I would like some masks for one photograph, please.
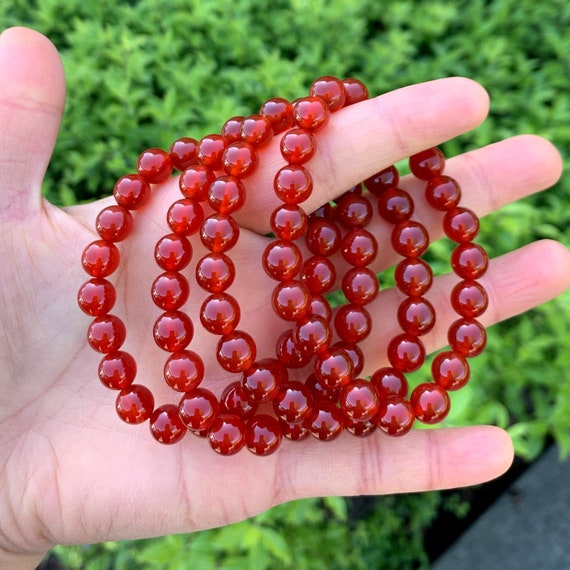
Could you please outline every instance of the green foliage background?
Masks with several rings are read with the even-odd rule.
[[[253,113],[268,96],[298,97],[318,75],[357,76],[365,81],[373,94],[444,76],[465,75],[482,83],[491,94],[491,114],[478,129],[443,145],[451,155],[519,133],[538,133],[556,143],[565,158],[565,175],[554,189],[510,206],[486,219],[481,239],[495,256],[539,238],[555,238],[570,246],[570,180],[568,173],[570,138],[570,4],[565,0],[460,0],[456,1],[386,0],[132,0],[128,2],[86,2],[82,0],[6,0],[0,4],[0,26],[27,25],[47,34],[61,51],[67,73],[68,101],[62,130],[45,186],[45,195],[56,204],[68,205],[109,194],[114,179],[133,168],[134,157],[148,146],[168,147],[172,140],[185,134],[197,137],[217,131],[229,115]],[[280,506],[256,518],[223,529],[161,539],[56,549],[69,568],[103,569],[276,568],[427,568],[422,535],[441,507],[464,511],[462,503],[444,503],[439,493],[379,498],[363,515],[353,516],[354,503],[340,498],[300,501]],[[509,429],[520,457],[533,460],[550,437],[556,441],[562,455],[570,454],[570,296],[566,294],[549,304],[490,329],[489,349],[473,363],[476,380],[454,398],[449,424],[495,423]],[[446,258],[446,246],[442,242],[433,253],[436,264]]]

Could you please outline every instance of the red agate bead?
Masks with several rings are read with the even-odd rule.
[[[314,363],[314,375],[315,379],[324,389],[331,390],[337,390],[347,385],[354,377],[354,368],[352,359],[346,351],[338,347],[332,347],[317,356]]]
[[[302,255],[297,245],[287,240],[274,240],[267,246],[262,255],[262,265],[267,274],[274,279],[280,281],[288,281],[294,278],[298,274],[301,269],[302,259]]]
[[[116,399],[116,411],[120,418],[127,423],[134,424],[139,424],[144,422],[151,417],[154,407],[154,398],[150,390],[143,385],[133,384],[119,392]]]
[[[83,283],[79,290],[77,299],[80,307],[86,314],[93,316],[101,316],[106,314],[111,310],[115,303],[116,299],[116,291],[113,285],[107,280],[99,278],[93,278]]]
[[[313,187],[313,182],[312,177],[307,169],[300,165],[290,164],[281,168],[274,177],[274,190],[278,198],[287,204],[299,204],[305,201],[311,195]]]
[[[310,430],[313,436],[322,441],[330,441],[338,437],[343,431],[345,421],[341,409],[334,403],[321,400],[314,403],[314,407],[308,421]]]
[[[194,329],[192,322],[186,314],[180,311],[166,311],[156,319],[153,329],[153,336],[156,343],[161,349],[173,353],[182,350],[189,344],[193,337]]]
[[[332,332],[328,322],[321,317],[314,315],[310,315],[296,326],[293,332],[293,340],[298,350],[306,354],[313,355],[325,348],[329,345],[332,337]]]
[[[200,229],[200,237],[203,244],[211,251],[217,253],[222,253],[234,247],[238,240],[240,231],[238,225],[231,216],[222,214],[213,214],[205,219]]]
[[[363,421],[371,419],[375,416],[379,409],[379,403],[378,396],[374,388],[369,381],[362,379],[354,379],[345,386],[341,391],[339,397],[339,402],[341,409],[347,418],[353,421]]]
[[[453,351],[445,351],[438,354],[434,359],[431,366],[432,376],[436,384],[449,391],[457,390],[461,388],[468,382],[470,374],[470,370],[468,362],[465,357],[458,353]]]
[[[278,134],[293,126],[294,122],[293,113],[293,107],[291,103],[285,99],[281,98],[271,98],[262,105],[260,109],[259,114],[268,119],[272,126],[274,134]]]
[[[422,297],[409,297],[400,304],[397,315],[398,321],[403,331],[408,334],[415,336],[421,336],[426,334],[432,330],[435,324],[436,317],[433,305],[426,299]]]
[[[438,148],[430,148],[411,156],[409,160],[410,169],[413,175],[420,180],[429,181],[437,177],[443,173],[446,162],[443,152]]]
[[[399,180],[399,173],[395,166],[392,165],[368,178],[364,181],[364,185],[369,192],[379,197],[385,191],[391,188],[398,186]]]
[[[166,181],[172,173],[173,165],[169,153],[161,149],[156,148],[152,148],[143,152],[139,157],[137,164],[137,170],[138,174],[151,184],[157,184]]]
[[[267,414],[260,414],[255,416],[246,423],[245,440],[247,449],[256,455],[261,456],[268,456],[275,452],[279,447],[283,437],[279,421],[275,418]]]
[[[406,221],[395,226],[391,235],[392,248],[401,256],[410,258],[419,257],[426,251],[429,245],[429,236],[425,227],[418,222],[412,221]]]
[[[191,166],[184,170],[179,178],[179,187],[181,192],[184,197],[198,201],[206,200],[209,187],[216,178],[212,170],[206,166],[197,164]]]
[[[204,211],[201,205],[194,200],[188,199],[182,199],[173,203],[170,207],[167,213],[167,223],[173,233],[186,236],[195,234],[199,229],[204,217]]]
[[[347,78],[343,80],[343,84],[345,89],[346,97],[344,106],[348,106],[364,100],[368,99],[369,95],[368,90],[364,84],[360,80],[353,78]]]
[[[427,424],[434,424],[443,420],[449,412],[450,406],[450,400],[446,391],[441,387],[433,383],[426,382],[418,385],[412,392],[410,398],[410,403],[414,412],[416,419]]]
[[[300,351],[297,347],[293,338],[293,330],[288,330],[281,334],[276,344],[276,354],[279,361],[286,367],[292,369],[301,368],[309,363],[311,356]]]
[[[102,239],[111,242],[120,242],[127,238],[131,231],[133,226],[133,217],[129,210],[120,205],[114,205],[103,209],[97,216],[95,224],[96,230]]]
[[[241,126],[245,117],[243,116],[234,116],[227,120],[223,125],[221,131],[221,135],[225,138],[228,143],[232,143],[241,140]]]
[[[363,340],[370,334],[372,326],[372,320],[370,314],[364,307],[350,303],[340,307],[335,315],[334,322],[335,329],[339,337],[343,340],[350,343],[357,343]]]
[[[230,258],[223,254],[219,253],[209,253],[197,262],[195,275],[198,284],[204,289],[212,293],[219,293],[224,291],[231,286],[235,278],[235,267]]]
[[[483,276],[487,270],[489,261],[488,256],[484,249],[479,245],[472,243],[460,243],[453,251],[451,255],[451,264],[454,272],[463,279],[477,279]]]
[[[199,355],[193,351],[183,350],[172,354],[166,361],[163,372],[166,383],[174,390],[181,392],[191,392],[199,386],[203,379],[205,370],[203,362]]]
[[[326,125],[330,116],[330,111],[326,103],[322,98],[316,97],[304,97],[293,102],[293,114],[295,122],[299,127],[310,131],[314,131]]]
[[[151,295],[155,304],[160,308],[167,311],[175,310],[180,308],[185,304],[189,296],[189,283],[181,273],[170,271],[162,274],[157,277],[153,283],[151,289]]]
[[[117,351],[122,345],[126,338],[126,328],[122,320],[118,317],[113,315],[107,314],[107,315],[96,317],[91,323],[88,329],[87,338],[90,345],[96,351],[106,354]]]
[[[410,403],[402,397],[391,395],[381,404],[375,420],[378,428],[385,433],[391,436],[401,436],[406,434],[412,429],[415,419],[414,411]]]
[[[477,317],[483,314],[486,310],[488,306],[488,296],[486,290],[479,282],[472,280],[464,280],[455,285],[451,293],[450,298],[452,306],[457,313],[464,317]]]
[[[286,321],[298,321],[307,315],[310,309],[311,297],[310,291],[302,282],[298,281],[290,280],[278,284],[274,289],[272,295],[272,305],[275,312],[280,318]]]
[[[210,427],[218,415],[220,406],[216,396],[209,390],[202,388],[198,388],[183,395],[179,403],[179,410],[180,416],[189,429],[195,432],[202,432]]]
[[[222,157],[228,141],[221,135],[215,134],[210,134],[205,136],[199,141],[197,149],[197,156],[198,160],[201,164],[214,170],[222,168]]]
[[[171,144],[169,152],[173,167],[178,170],[181,171],[196,163],[197,159],[197,151],[198,141],[189,137],[182,137]]]
[[[426,352],[422,343],[417,337],[404,333],[393,338],[388,345],[388,358],[392,366],[401,372],[412,372],[419,369],[425,360]]]
[[[333,112],[338,110],[344,106],[346,99],[346,91],[343,82],[335,77],[331,76],[324,76],[315,80],[311,85],[309,92],[312,97],[319,97],[325,101],[331,111]]]
[[[304,383],[311,391],[313,402],[318,401],[328,401],[337,404],[340,391],[340,388],[326,388],[318,381],[315,374],[310,374]]]
[[[446,211],[443,221],[443,227],[447,236],[454,241],[460,243],[470,242],[478,235],[480,226],[478,217],[474,212],[466,208],[460,207]]]
[[[119,266],[120,256],[118,248],[113,243],[102,240],[97,240],[88,245],[84,250],[82,254],[82,265],[85,271],[93,277],[106,277],[112,274]]]
[[[247,116],[243,119],[240,130],[241,139],[245,142],[258,148],[264,146],[272,140],[273,134],[272,122],[265,116],[257,114]]]
[[[448,333],[448,341],[452,349],[466,357],[473,357],[479,355],[484,349],[487,341],[485,329],[481,323],[474,319],[470,318],[462,318],[455,321],[450,327]]]
[[[332,317],[332,310],[329,302],[323,295],[317,294],[312,293],[311,303],[310,310],[310,314],[319,316],[324,318],[325,320],[330,321]]]
[[[379,284],[377,276],[374,272],[365,267],[355,267],[347,272],[342,279],[342,289],[348,301],[356,305],[364,305],[370,303],[377,297],[379,289]]]
[[[353,366],[353,375],[356,377],[360,375],[363,370],[364,366],[364,355],[362,349],[356,344],[347,342],[341,340],[332,345],[333,349],[342,349],[348,355],[352,362]]]
[[[353,228],[361,228],[367,225],[371,220],[373,213],[372,207],[368,199],[361,195],[354,193],[348,193],[340,200],[335,211],[335,215],[338,222],[348,229]]]
[[[412,297],[419,297],[425,294],[430,288],[433,282],[433,273],[430,267],[424,260],[417,258],[409,258],[403,260],[396,266],[394,275],[397,288],[406,295]]]
[[[222,158],[222,165],[223,169],[227,175],[240,178],[249,176],[256,170],[259,163],[259,159],[257,151],[252,145],[244,141],[238,141],[230,144],[224,151]]]
[[[325,219],[317,219],[309,222],[309,226],[305,238],[306,244],[311,253],[322,256],[331,256],[339,249],[341,242],[341,235],[337,226],[330,221]]]
[[[396,224],[409,220],[414,212],[414,203],[410,195],[406,192],[396,187],[391,187],[380,193],[378,197],[377,206],[379,214],[389,223]]]
[[[256,346],[251,336],[242,331],[235,330],[230,333],[222,336],[219,341],[216,352],[217,359],[221,366],[227,371],[235,373],[242,372],[250,368],[255,360],[256,354]]]
[[[149,183],[143,177],[133,174],[122,176],[114,185],[113,194],[117,204],[131,210],[137,209],[146,203],[150,197],[151,188]]]
[[[242,182],[238,179],[236,173],[229,176],[220,176],[210,185],[208,193],[208,201],[211,207],[219,214],[230,214],[240,210],[245,201],[245,189]]]
[[[192,247],[188,239],[183,236],[175,234],[169,234],[161,238],[157,243],[155,247],[154,256],[156,262],[164,271],[179,271],[188,265],[192,256]]]
[[[239,322],[241,314],[239,305],[235,298],[226,293],[214,293],[207,297],[200,310],[200,320],[202,325],[208,332],[219,335],[223,335],[231,333],[237,326]]]
[[[435,209],[442,211],[446,211],[454,209],[459,203],[461,196],[461,191],[457,182],[449,176],[441,176],[428,182],[425,192],[427,202]]]
[[[222,413],[227,413],[235,415],[245,420],[251,418],[257,412],[258,404],[249,398],[247,393],[240,381],[234,381],[227,386],[222,393],[220,400],[221,409]]]
[[[230,414],[220,414],[214,421],[208,431],[208,439],[213,450],[222,455],[232,455],[240,451],[245,446],[245,435],[246,427],[244,421],[236,415]]]
[[[136,361],[129,353],[122,351],[117,351],[105,355],[99,364],[98,371],[99,378],[102,384],[109,388],[117,390],[123,390],[132,384],[136,376],[137,370]]]
[[[297,422],[301,422],[307,419],[311,413],[313,397],[310,388],[303,383],[298,381],[290,381],[285,383],[281,384],[273,400],[273,409],[276,415],[281,419],[289,423]]]
[[[391,396],[396,396],[403,398],[407,396],[408,390],[408,383],[406,378],[402,372],[395,368],[391,367],[382,367],[374,372],[370,379],[370,383],[375,389],[379,397],[380,401],[382,401]]]
[[[281,153],[286,160],[291,164],[302,164],[308,161],[314,155],[316,148],[316,141],[314,135],[310,132],[304,129],[298,128],[293,128],[283,135],[280,142]]]
[[[185,436],[188,431],[187,427],[182,420],[177,406],[173,404],[165,404],[155,409],[150,418],[150,428],[152,436],[159,442],[165,444],[173,444],[179,442]]]
[[[308,217],[302,208],[294,204],[285,204],[274,210],[270,218],[271,229],[280,240],[293,241],[303,236],[306,232],[308,225]]]
[[[373,234],[366,230],[361,228],[356,228],[346,233],[341,242],[341,250],[343,258],[349,263],[354,266],[361,267],[368,265],[375,259],[378,251],[378,246],[377,241]]]
[[[281,386],[287,379],[287,370],[278,359],[272,358],[266,358],[255,362],[249,369],[244,372],[242,379],[242,386],[249,399],[259,403],[271,401],[277,394]]]
[[[321,256],[312,256],[304,263],[301,274],[301,281],[305,284],[312,295],[319,295],[328,292],[334,285],[336,278],[336,270],[334,265],[328,258]]]

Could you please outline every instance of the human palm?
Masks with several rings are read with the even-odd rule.
[[[96,380],[97,355],[86,345],[85,334],[89,319],[76,308],[76,291],[87,277],[79,265],[82,248],[96,238],[92,224],[104,201],[63,211],[42,200],[40,190],[60,122],[64,96],[63,72],[56,51],[46,39],[30,30],[11,29],[0,37],[0,252],[3,263],[0,302],[0,568],[30,568],[52,545],[132,538],[196,530],[240,520],[280,502],[306,496],[392,493],[468,485],[499,475],[513,459],[510,441],[503,431],[490,427],[414,431],[401,440],[378,435],[362,439],[346,435],[326,444],[308,441],[282,445],[276,454],[262,459],[245,452],[228,458],[215,455],[205,441],[190,435],[176,446],[160,445],[149,436],[148,427],[122,424],[113,410],[114,395]],[[364,178],[404,157],[465,132],[483,120],[489,103],[483,89],[469,80],[453,78],[405,88],[340,111],[319,136],[319,154],[309,163],[316,187],[306,207],[313,210]],[[139,363],[137,381],[152,388],[159,404],[177,399],[160,380],[164,356],[148,334],[157,315],[148,298],[150,284],[159,271],[149,260],[156,239],[165,233],[164,213],[177,194],[176,180],[155,188],[151,202],[135,215],[135,229],[123,247],[122,265],[114,277],[119,293],[116,311],[128,326],[127,348]],[[554,183],[562,170],[559,155],[547,141],[524,135],[449,160],[447,171],[462,183],[464,204],[481,215]],[[258,259],[267,243],[267,212],[273,210],[272,176],[281,161],[274,145],[264,151],[263,166],[247,182],[248,199],[238,218],[242,228],[238,245],[231,252],[238,273],[231,292],[239,300],[243,316],[239,325],[255,337],[260,355],[269,355],[283,326],[270,310],[268,301],[273,284],[264,274]],[[483,320],[487,325],[533,307],[563,291],[570,284],[570,257],[565,247],[544,240],[494,260],[482,281],[490,294],[490,307]],[[385,344],[397,330],[381,316],[394,313],[398,293],[386,289],[370,307],[376,326],[364,345],[368,373],[383,364]],[[203,385],[218,393],[232,378],[215,363],[213,335],[197,330],[191,347],[204,355],[207,373]],[[437,278],[431,297],[438,311],[438,326],[425,340],[431,351],[445,344],[445,332],[452,316],[444,300],[450,277]],[[418,198],[418,216],[435,237],[440,219]],[[188,312],[195,315],[200,304],[199,287],[193,286]],[[381,271],[395,260],[382,250],[374,268]],[[373,229],[381,244],[390,228],[376,220]],[[406,179],[401,183],[413,192],[419,183]],[[200,254],[200,243],[194,243],[196,259]]]

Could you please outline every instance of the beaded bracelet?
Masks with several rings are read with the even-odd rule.
[[[153,148],[139,155],[136,174],[123,175],[113,187],[116,204],[102,209],[95,224],[99,238],[84,249],[81,264],[90,277],[79,289],[78,306],[93,318],[86,337],[91,347],[104,355],[97,370],[100,382],[118,392],[115,409],[124,422],[136,424],[149,420],[151,433],[158,442],[170,444],[180,441],[188,431],[207,439],[215,452],[230,456],[245,447],[258,456],[274,453],[284,437],[295,442],[310,436],[329,442],[344,430],[361,437],[379,431],[397,437],[409,432],[416,420],[433,425],[446,417],[450,407],[448,392],[461,388],[469,379],[468,358],[478,355],[486,344],[485,330],[477,319],[487,309],[487,294],[478,280],[485,272],[489,261],[484,249],[472,242],[480,230],[476,213],[460,206],[461,189],[455,180],[443,174],[446,160],[439,149],[429,149],[409,158],[412,175],[426,182],[425,195],[430,206],[443,213],[443,230],[457,244],[451,255],[451,267],[461,280],[451,291],[450,304],[460,317],[448,328],[449,349],[437,354],[432,363],[433,381],[418,384],[409,395],[406,374],[421,368],[427,354],[420,338],[435,325],[435,309],[425,297],[434,275],[422,256],[430,245],[427,229],[412,218],[415,206],[411,195],[399,188],[399,173],[392,165],[310,214],[301,207],[312,193],[313,181],[307,166],[317,149],[317,134],[338,110],[368,98],[367,88],[358,80],[325,76],[313,82],[308,96],[291,103],[278,97],[266,101],[256,115],[229,118],[218,135],[208,135],[199,141],[185,137],[174,142],[168,152]],[[135,383],[137,368],[134,357],[121,349],[127,336],[124,322],[111,312],[116,300],[115,286],[107,279],[119,267],[120,253],[116,244],[128,238],[134,223],[133,212],[145,206],[153,185],[165,182],[175,168],[180,171],[179,186],[182,197],[169,207],[166,218],[170,233],[157,240],[154,256],[159,272],[151,287],[151,299],[162,312],[152,330],[155,343],[168,354],[164,367],[164,381],[181,396],[178,404],[156,405],[149,388]],[[240,303],[230,292],[237,271],[230,254],[241,233],[235,215],[246,201],[244,180],[256,170],[268,142],[281,133],[280,148],[285,165],[275,174],[273,188],[280,205],[268,216],[273,236],[260,259],[266,274],[276,282],[271,297],[272,308],[287,327],[277,340],[274,356],[260,356],[252,336],[240,328]],[[368,378],[361,378],[365,357],[359,345],[371,332],[372,318],[366,307],[379,295],[378,277],[369,267],[379,251],[376,237],[367,229],[376,209],[381,217],[392,226],[391,246],[403,258],[394,269],[396,286],[405,296],[396,314],[402,331],[387,346],[388,367],[379,368]],[[187,277],[193,253],[190,236],[198,236],[207,252],[194,267],[197,284],[208,294],[199,311],[200,326],[218,338],[216,358],[223,369],[239,376],[218,396],[201,385],[206,372],[202,357],[188,348],[193,337],[195,320],[182,310],[191,295]],[[347,303],[333,311],[327,297],[339,280]],[[305,381],[292,380],[310,366]],[[348,267],[343,276],[337,275],[340,264]],[[312,254],[304,260],[301,246]],[[204,205],[215,212],[206,217]]]

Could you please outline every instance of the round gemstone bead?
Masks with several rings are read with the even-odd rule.
[[[298,350],[306,354],[313,355],[324,349],[330,344],[332,333],[329,323],[321,317],[315,315],[311,315],[297,325],[293,332],[293,339]]]
[[[186,347],[193,338],[194,328],[191,320],[185,313],[178,311],[166,311],[155,322],[153,329],[153,336],[156,343],[161,349],[172,353],[180,351]]]
[[[230,333],[221,337],[218,343],[216,354],[219,364],[226,370],[233,373],[237,373],[242,372],[250,368],[255,360],[256,354],[256,346],[251,336],[242,331],[235,330]]]
[[[385,189],[378,197],[377,205],[379,214],[389,223],[396,224],[409,220],[414,212],[414,203],[410,195],[406,192],[396,187]]]
[[[335,211],[336,218],[345,228],[361,228],[367,225],[371,220],[373,213],[372,207],[368,199],[361,195],[354,193],[348,193],[340,200]]]
[[[83,283],[78,292],[78,303],[81,309],[87,314],[95,317],[105,315],[111,310],[115,303],[116,299],[116,291],[113,285],[107,280],[99,278],[93,278]]]
[[[361,348],[356,344],[343,341],[339,341],[333,344],[333,349],[341,349],[347,353],[351,360],[353,365],[353,373],[354,377],[358,377],[363,370],[364,366],[364,355]]]
[[[369,381],[362,379],[355,379],[348,383],[341,391],[339,397],[340,408],[348,419],[354,421],[363,421],[371,419],[375,416],[379,409],[379,403],[378,396],[374,388]]]
[[[287,371],[280,361],[274,358],[266,358],[254,363],[249,369],[244,372],[242,379],[242,386],[249,399],[259,403],[271,401],[277,394],[281,385],[287,380]]]
[[[449,412],[450,406],[450,400],[446,391],[439,386],[433,383],[421,383],[412,392],[410,398],[410,403],[414,412],[416,419],[423,423],[430,424],[434,424],[443,420]]]
[[[133,217],[129,210],[120,205],[114,205],[103,209],[97,216],[95,224],[96,230],[102,239],[111,242],[120,242],[127,238],[131,231],[133,226]]]
[[[188,281],[180,272],[170,272],[166,272],[158,276],[153,283],[151,289],[151,295],[155,304],[160,308],[166,311],[170,311],[178,309],[184,305],[188,299],[190,290]]]
[[[222,166],[227,175],[234,177],[242,178],[250,175],[256,170],[259,163],[259,159],[257,151],[252,145],[244,141],[238,141],[230,144],[224,151],[222,158]]]
[[[241,126],[244,120],[245,116],[234,116],[227,120],[222,126],[221,133],[228,143],[232,143],[241,140]]]
[[[478,235],[480,227],[479,220],[476,214],[471,210],[461,207],[457,207],[446,212],[443,221],[443,227],[447,236],[454,241],[460,243],[464,243],[472,241]]]
[[[297,349],[296,345],[293,339],[293,331],[289,330],[281,334],[276,344],[276,354],[279,361],[285,366],[290,369],[302,368],[309,363],[311,356],[303,353]]]
[[[324,318],[325,320],[330,321],[332,317],[332,310],[330,304],[326,298],[321,295],[312,294],[310,310],[310,314],[319,316]]]
[[[391,188],[398,186],[399,180],[399,173],[395,166],[391,165],[365,180],[364,181],[364,185],[369,192],[378,197],[385,191]]]
[[[345,386],[354,379],[354,371],[353,362],[349,354],[341,348],[331,347],[322,353],[317,355],[314,362],[314,375],[315,379],[324,389],[331,390],[336,390]]]
[[[126,328],[122,320],[116,316],[108,314],[103,316],[96,317],[91,323],[88,329],[87,338],[90,345],[96,351],[106,354],[118,351],[126,339]]]
[[[282,239],[273,241],[267,246],[262,255],[262,265],[267,274],[274,279],[280,281],[288,281],[295,277],[301,269],[302,255],[298,247],[294,243]]]
[[[313,182],[312,177],[308,170],[300,165],[290,164],[281,168],[274,177],[274,190],[278,198],[287,204],[299,204],[305,201],[311,195],[313,187]]]
[[[411,335],[403,333],[394,337],[388,346],[388,358],[392,366],[401,372],[412,372],[419,369],[425,360],[426,352],[422,342],[417,338]]]
[[[435,210],[446,211],[454,209],[459,203],[461,196],[461,191],[457,182],[449,176],[441,176],[428,182],[425,193],[427,201]]]
[[[391,367],[382,367],[374,372],[370,379],[370,382],[375,389],[381,402],[392,396],[397,396],[400,398],[406,398],[408,391],[408,383],[404,374],[395,368]]]
[[[166,181],[172,173],[173,165],[169,153],[161,149],[156,148],[152,148],[145,151],[139,156],[137,164],[137,170],[138,174],[151,184],[157,184]]]
[[[301,281],[305,284],[312,295],[318,295],[323,294],[330,290],[334,284],[336,279],[336,270],[334,265],[330,260],[325,257],[319,256],[311,256],[304,264],[301,273]]]
[[[200,229],[200,237],[203,244],[211,251],[217,253],[222,253],[234,247],[238,240],[239,236],[239,227],[235,221],[231,216],[222,214],[214,214],[205,219]]]
[[[150,418],[150,428],[152,436],[159,442],[165,444],[173,444],[179,442],[185,436],[188,431],[187,427],[182,420],[177,406],[172,404],[165,404],[155,409]]]
[[[348,301],[356,305],[364,305],[370,303],[377,297],[379,289],[379,284],[378,279],[375,273],[365,267],[356,267],[346,272],[342,280],[342,289]]]
[[[325,219],[317,219],[309,222],[309,226],[305,238],[308,249],[315,255],[326,256],[330,256],[337,252],[341,243],[341,235],[339,230],[335,224]]]
[[[488,296],[486,291],[482,285],[478,282],[473,280],[465,280],[458,283],[452,290],[450,297],[452,306],[457,313],[464,317],[469,317],[473,318],[482,315],[486,310],[488,306]]]
[[[210,333],[220,335],[225,335],[230,333],[235,329],[239,322],[241,314],[239,305],[235,298],[228,294],[224,293],[214,293],[204,301],[200,310],[200,320],[203,327]]]
[[[401,397],[395,396],[389,396],[381,405],[375,420],[379,429],[390,436],[402,436],[409,432],[412,428],[415,420],[414,411],[410,403]]]
[[[174,390],[181,392],[191,392],[199,386],[203,379],[205,370],[203,361],[197,353],[187,350],[173,353],[167,360],[164,367],[164,378],[167,384]]]
[[[247,449],[256,455],[261,456],[266,456],[270,455],[276,451],[280,445],[283,437],[279,421],[275,418],[267,414],[258,414],[246,424],[245,439]]]
[[[342,81],[332,76],[324,76],[315,80],[311,85],[309,92],[311,97],[319,97],[325,101],[331,112],[337,111],[344,106],[346,99],[346,91]]]
[[[424,260],[417,258],[409,258],[403,260],[396,266],[394,275],[397,288],[406,295],[412,297],[419,297],[425,294],[430,288],[433,282],[433,273],[430,267]]]
[[[208,439],[213,450],[222,455],[232,455],[240,451],[245,446],[245,433],[246,429],[244,421],[236,415],[228,414],[221,414],[215,419],[208,432]]]
[[[364,100],[368,99],[369,95],[368,90],[364,84],[360,80],[353,78],[347,78],[343,80],[343,84],[345,89],[346,97],[344,106],[348,106]]]
[[[230,258],[223,254],[217,253],[210,253],[198,261],[196,268],[196,279],[200,287],[212,293],[221,293],[231,286],[235,278],[235,267]]]
[[[403,331],[408,334],[414,336],[418,336],[425,335],[433,329],[436,319],[435,310],[432,304],[426,299],[422,297],[411,297],[404,300],[399,306],[397,315],[398,321]]]
[[[420,180],[429,181],[441,175],[444,170],[446,162],[445,157],[441,150],[437,148],[431,148],[420,152],[410,157],[409,162],[410,169],[413,175]]]
[[[257,412],[258,404],[252,400],[249,399],[248,394],[243,387],[240,381],[233,381],[224,390],[220,398],[221,412],[235,415],[245,420],[251,418]]]
[[[111,389],[122,390],[130,386],[133,382],[136,376],[137,370],[136,361],[129,353],[122,351],[118,351],[112,353],[106,354],[100,362],[98,369],[98,375],[102,384]]]
[[[168,234],[160,239],[155,246],[154,257],[157,264],[165,271],[179,271],[188,265],[192,256],[192,247],[188,239],[183,236],[175,234]]]
[[[208,429],[212,424],[218,415],[220,407],[219,403],[215,395],[209,390],[202,388],[197,388],[191,392],[184,394],[179,403],[179,410],[180,416],[188,428],[196,432],[201,432]]]
[[[326,125],[330,116],[330,111],[325,101],[318,97],[305,97],[295,101],[293,104],[294,120],[299,127],[310,131],[314,131]]]
[[[124,389],[117,395],[116,404],[116,411],[120,418],[124,421],[131,424],[139,424],[144,422],[151,417],[154,407],[154,398],[150,390],[142,385],[133,384]]]
[[[487,254],[481,246],[473,243],[460,243],[453,251],[451,255],[451,264],[454,271],[457,275],[463,279],[478,279],[484,275],[488,267],[489,260]]]
[[[368,231],[364,229],[353,229],[345,234],[341,243],[341,250],[343,258],[352,265],[358,267],[363,267],[369,265],[376,257],[378,250],[378,246],[376,238]]]
[[[253,114],[245,118],[242,122],[240,132],[242,140],[248,144],[260,147],[264,146],[272,140],[274,132],[272,126],[272,122],[267,117],[257,114]]]
[[[292,280],[279,283],[274,289],[272,295],[272,305],[274,310],[279,317],[286,321],[298,321],[308,314],[310,309],[311,297],[310,290],[301,282]]]
[[[315,374],[312,374],[306,379],[305,384],[310,390],[312,395],[313,401],[326,401],[331,402],[337,404],[340,391],[340,389],[332,389],[324,387],[317,379]]]
[[[195,234],[199,230],[204,218],[204,211],[201,205],[193,199],[182,199],[173,203],[170,207],[167,213],[167,222],[172,232],[179,235],[187,236]]]
[[[293,128],[283,135],[280,142],[280,147],[283,157],[291,164],[302,164],[308,161],[314,155],[316,148],[316,141],[314,135],[310,132],[304,129],[297,128]]]
[[[83,251],[81,260],[83,268],[91,276],[100,278],[109,276],[118,268],[120,260],[120,254],[118,249],[113,243],[102,240],[97,240],[88,245]]]
[[[211,183],[215,180],[215,176],[212,170],[206,166],[196,164],[184,170],[179,178],[179,187],[183,196],[189,199],[192,199],[198,202],[203,201],[207,198],[208,190]]]
[[[230,176],[220,176],[210,185],[208,193],[208,201],[211,207],[217,212],[221,214],[230,214],[239,210],[243,205],[245,201],[245,189],[241,181],[234,174]],[[227,148],[227,150],[231,149],[233,145]]]
[[[357,343],[365,339],[371,333],[372,321],[371,316],[365,308],[361,306],[349,303],[340,307],[335,316],[334,321],[335,330],[340,338],[345,341],[351,343]]]
[[[296,205],[292,204],[285,204],[274,210],[270,218],[270,224],[272,230],[278,238],[282,240],[293,241],[305,235],[308,225],[308,218],[303,209]]]
[[[189,137],[182,137],[172,143],[169,152],[173,167],[179,171],[182,171],[197,162],[197,151],[198,141]]]
[[[222,135],[214,134],[209,134],[202,138],[198,143],[197,154],[198,161],[203,165],[209,167],[213,170],[221,169],[222,165],[222,158],[227,142]]]
[[[293,126],[294,122],[293,113],[293,107],[291,103],[285,99],[281,98],[271,98],[262,105],[260,109],[259,114],[263,116],[269,120],[272,126],[274,134],[278,134]]]
[[[314,403],[314,407],[309,420],[309,428],[313,436],[322,441],[330,441],[336,438],[342,433],[344,426],[344,418],[341,409],[334,403],[320,400]]]
[[[312,403],[313,399],[311,391],[306,385],[298,381],[291,381],[281,384],[273,401],[273,409],[278,418],[289,423],[302,422],[308,418],[312,410]]]
[[[150,197],[151,190],[150,185],[145,179],[138,175],[132,174],[121,177],[114,185],[113,194],[117,204],[131,210],[137,209],[146,203]]]
[[[460,389],[468,382],[470,374],[470,370],[468,362],[461,354],[451,351],[444,351],[435,356],[431,366],[432,376],[436,384],[448,391],[452,391]]]
[[[429,245],[429,236],[424,226],[418,222],[410,221],[399,223],[394,228],[391,235],[391,241],[393,249],[400,255],[408,258],[421,256],[427,249]]]
[[[486,335],[485,328],[477,320],[469,318],[461,318],[452,323],[448,331],[448,341],[452,349],[457,352],[466,357],[473,357],[478,355],[484,350],[486,343]]]

